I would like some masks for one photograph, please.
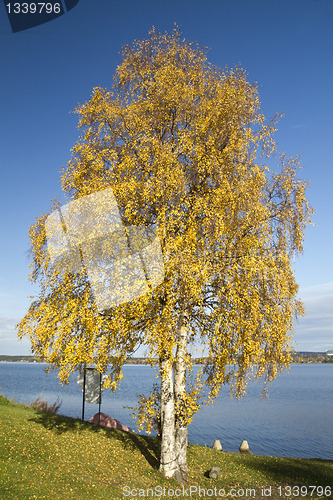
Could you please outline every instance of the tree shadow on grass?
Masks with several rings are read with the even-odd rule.
[[[69,417],[64,416],[51,413],[36,412],[35,416],[29,420],[41,425],[47,429],[59,435],[68,432],[77,432],[75,433],[85,432],[102,433],[106,438],[119,441],[123,445],[124,449],[131,451],[138,449],[153,469],[158,469],[159,463],[158,457],[160,456],[160,444],[158,438],[147,436],[143,436],[132,433],[110,428],[100,426]]]
[[[125,450],[133,451],[138,449],[150,465],[153,468],[157,470],[159,467],[160,445],[158,438],[147,436],[143,436],[128,432],[107,428],[102,428],[107,438],[116,439],[120,441],[124,447]],[[99,426],[93,424],[89,424],[97,428],[97,433],[100,428]]]
[[[333,484],[333,460],[313,459],[285,458],[279,460],[279,458],[271,459],[267,459],[267,457],[261,457],[257,456],[255,461],[247,462],[246,467],[252,469],[257,472],[262,472],[267,475],[268,473],[274,482],[289,484],[308,485],[329,486]]]

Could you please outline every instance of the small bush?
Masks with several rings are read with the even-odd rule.
[[[57,413],[62,403],[62,400],[59,401],[59,396],[56,401],[51,405],[48,404],[48,399],[45,400],[45,397],[42,401],[39,396],[35,401],[30,404],[30,407],[39,412],[48,413]]]
[[[27,407],[24,401],[22,399],[20,403],[15,403],[17,402],[13,399],[10,399],[5,396],[6,395],[0,394],[0,405],[7,406],[12,406]]]
[[[11,405],[12,403],[7,397],[1,394],[0,395],[0,405]]]

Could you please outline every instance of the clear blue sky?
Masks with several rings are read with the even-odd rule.
[[[76,105],[89,99],[92,87],[101,86],[110,88],[122,45],[146,37],[153,24],[158,31],[172,31],[175,22],[181,27],[184,38],[209,47],[208,60],[213,64],[232,67],[239,63],[248,73],[250,82],[258,82],[263,111],[268,119],[277,111],[286,114],[278,126],[276,137],[279,151],[285,151],[290,156],[301,154],[305,168],[299,174],[312,182],[308,197],[316,212],[313,219],[316,225],[307,229],[303,256],[295,262],[296,279],[300,286],[299,296],[304,302],[308,316],[295,323],[297,350],[323,351],[333,348],[333,268],[332,264],[333,166],[332,156],[333,24],[333,0],[227,0],[80,0],[77,6],[63,16],[39,27],[12,34],[3,2],[0,6],[1,73],[0,90],[1,245],[0,251],[0,354],[29,354],[29,340],[20,343],[16,338],[15,325],[25,314],[30,303],[29,295],[37,294],[38,286],[28,283],[29,261],[25,253],[29,247],[28,229],[37,217],[49,210],[50,200],[61,194],[59,170],[66,165],[78,136],[77,117],[69,113]]]

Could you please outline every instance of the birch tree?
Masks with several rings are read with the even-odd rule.
[[[295,178],[300,161],[281,156],[281,172],[274,173],[259,159],[275,153],[274,133],[278,116],[267,122],[261,111],[257,86],[248,82],[246,73],[241,68],[220,70],[207,62],[206,50],[182,39],[178,29],[162,35],[151,29],[148,38],[123,48],[121,64],[117,68],[112,89],[94,88],[90,100],[77,108],[82,136],[74,148],[67,169],[62,172],[62,187],[73,201],[112,187],[125,227],[153,227],[159,238],[163,255],[165,274],[163,282],[142,297],[99,314],[94,307],[86,274],[68,274],[59,280],[49,268],[45,247],[44,218],[39,219],[31,231],[34,259],[33,280],[41,270],[45,284],[39,301],[34,303],[20,325],[20,334],[29,333],[35,354],[44,355],[48,362],[61,367],[63,379],[83,362],[95,362],[101,371],[107,369],[110,353],[115,367],[108,384],[117,384],[125,356],[141,343],[146,345],[152,359],[158,357],[161,379],[160,407],[161,437],[160,471],[167,476],[186,482],[188,469],[186,458],[188,424],[198,408],[200,383],[189,390],[185,381],[191,366],[188,346],[197,341],[206,346],[208,357],[202,380],[210,389],[210,399],[214,400],[225,383],[240,397],[244,392],[250,376],[271,381],[289,364],[294,316],[304,314],[303,305],[297,298],[298,288],[291,265],[293,257],[303,251],[304,228],[310,221],[312,211],[305,197],[306,182]],[[152,413],[152,400],[147,398],[145,416]],[[56,326],[57,333],[46,331],[49,324]]]

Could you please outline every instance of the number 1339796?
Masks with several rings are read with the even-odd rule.
[[[296,497],[309,495],[313,497],[321,497],[325,496],[327,497],[331,496],[332,492],[332,488],[329,486],[324,487],[322,486],[280,486],[277,488],[280,496],[291,497]]]
[[[61,12],[61,7],[60,3],[24,3],[12,2],[14,3],[9,2],[6,6],[7,10],[8,10],[8,14],[14,13],[15,14],[36,14],[45,13],[49,14],[53,13],[57,14]]]

